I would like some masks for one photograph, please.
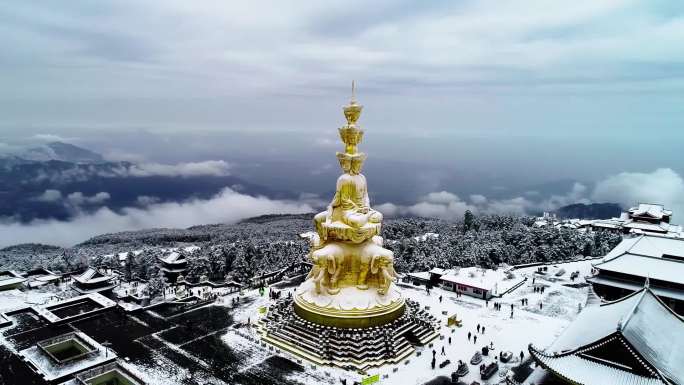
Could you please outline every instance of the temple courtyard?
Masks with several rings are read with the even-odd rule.
[[[488,355],[483,357],[482,364],[492,362],[501,352],[510,351],[513,358],[506,364],[499,362],[499,370],[487,381],[480,380],[479,365],[469,365],[469,373],[461,380],[465,382],[499,383],[510,369],[520,365],[520,352],[524,361],[528,359],[527,345],[531,343],[538,347],[547,347],[575,317],[591,296],[582,278],[590,273],[591,261],[586,260],[549,266],[543,274],[537,273],[538,266],[514,269],[512,279],[522,282],[520,286],[499,298],[493,297],[489,301],[462,295],[436,287],[427,292],[426,288],[408,283],[399,283],[406,298],[416,301],[440,320],[440,336],[428,345],[415,347],[417,351],[400,364],[388,365],[361,373],[330,367],[317,366],[261,342],[257,326],[259,318],[270,304],[269,290],[279,291],[283,296],[296,289],[296,284],[273,285],[261,294],[258,290],[231,293],[209,287],[192,287],[194,294],[200,296],[204,293],[216,294],[216,300],[204,305],[169,303],[130,313],[120,307],[74,321],[52,325],[34,312],[23,310],[28,306],[47,306],[57,298],[52,292],[10,290],[0,293],[0,310],[13,324],[0,329],[3,358],[9,357],[9,352],[18,352],[60,332],[80,331],[99,344],[106,345],[126,369],[137,375],[148,384],[332,384],[361,382],[363,378],[378,375],[380,383],[405,384],[441,383],[456,370],[458,360],[469,362],[472,356],[484,346],[491,347]],[[41,379],[22,365],[10,365],[24,384],[42,384]],[[460,321],[462,326],[447,326],[447,319],[451,316]],[[579,279],[571,280],[570,274],[579,271]],[[434,349],[436,368],[430,367]],[[561,269],[565,271],[561,276],[555,275]]]

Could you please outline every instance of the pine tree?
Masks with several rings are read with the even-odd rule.
[[[474,222],[474,216],[470,210],[466,210],[464,214],[463,229],[464,234],[468,231],[472,229]]]

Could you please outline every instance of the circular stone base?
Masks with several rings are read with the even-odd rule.
[[[347,287],[341,288],[339,293],[334,295],[328,294],[326,289],[322,288],[321,294],[316,294],[313,282],[310,280],[305,282],[298,288],[294,297],[294,311],[301,317],[311,322],[326,326],[332,326],[340,328],[365,328],[383,325],[393,321],[402,316],[405,310],[405,302],[398,288],[393,283],[390,287],[387,294],[381,295],[377,293],[377,288],[373,287],[363,290],[353,287]]]

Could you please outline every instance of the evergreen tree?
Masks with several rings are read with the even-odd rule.
[[[464,214],[463,228],[463,232],[465,233],[473,228],[474,222],[474,216],[470,210],[466,210]]]

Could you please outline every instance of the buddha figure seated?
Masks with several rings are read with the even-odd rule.
[[[382,214],[370,208],[366,179],[364,175],[360,173],[365,156],[364,154],[354,154],[338,153],[338,159],[344,172],[337,180],[335,195],[326,211],[320,213],[314,217],[314,225],[321,239],[325,240],[329,238],[357,243],[361,242],[379,234],[382,220]]]

